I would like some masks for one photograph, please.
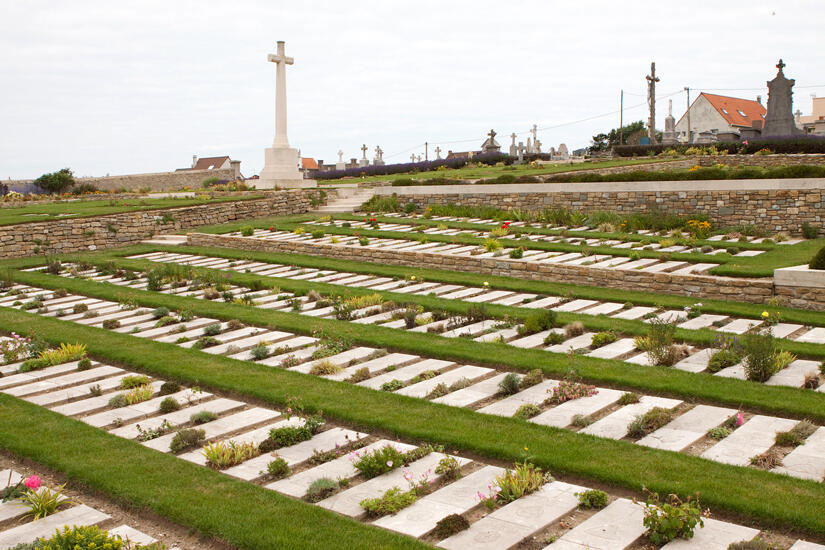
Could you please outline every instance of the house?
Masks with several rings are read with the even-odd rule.
[[[301,172],[304,173],[305,177],[310,178],[317,172],[319,171],[319,163],[313,158],[301,157]]]
[[[694,101],[684,115],[680,118],[675,127],[677,138],[680,142],[700,143],[705,142],[737,140],[741,130],[747,128],[761,128],[765,120],[766,108],[762,104],[760,95],[756,100],[751,100],[706,93],[702,92]],[[690,137],[688,133],[688,118],[690,122]]]
[[[243,180],[240,170],[240,165],[241,161],[237,161],[231,160],[229,156],[208,157],[200,158],[193,154],[192,161],[192,165],[188,168],[178,169],[175,171],[228,170],[232,169],[235,180]]]
[[[812,115],[803,115],[798,117],[797,125],[801,127],[807,134],[818,135],[825,135],[825,97],[814,97],[812,100]]]

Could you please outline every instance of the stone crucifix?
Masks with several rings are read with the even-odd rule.
[[[277,41],[277,54],[268,54],[267,59],[270,62],[276,63],[276,131],[273,146],[275,148],[288,148],[289,144],[287,136],[287,114],[286,91],[286,65],[290,65],[294,64],[294,58],[285,56],[285,41]]]
[[[339,149],[338,153],[337,151],[338,158],[338,162],[341,163],[343,162],[343,151]]]
[[[376,158],[379,160],[383,160],[383,150],[379,147],[381,146],[376,146],[375,150],[376,154]]]
[[[419,154],[417,157],[417,162],[421,162],[422,156]]]
[[[366,159],[366,152],[368,149],[366,145],[364,144],[363,143],[361,148],[362,154],[362,158],[365,159]]]
[[[537,140],[537,125],[535,124],[533,124],[531,129],[530,131],[532,135],[533,142],[534,144]]]
[[[416,162],[416,155],[413,153],[410,158],[412,163]]]
[[[437,156],[436,160],[441,160],[440,154],[441,150],[441,148],[440,147],[436,147],[434,150]]]

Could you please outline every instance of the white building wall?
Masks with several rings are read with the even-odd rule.
[[[717,133],[724,132],[738,131],[731,127],[721,114],[716,110],[704,96],[699,96],[690,107],[690,119],[691,129],[695,140],[699,133],[704,132],[716,131]],[[688,141],[687,112],[677,123],[675,128],[678,140],[684,142]]]

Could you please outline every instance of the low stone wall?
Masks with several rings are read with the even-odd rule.
[[[201,170],[191,170],[167,172],[94,177],[85,177],[75,178],[76,184],[90,184],[103,191],[137,191],[141,190],[158,191],[177,191],[185,188],[200,189],[203,179],[215,177],[219,179],[233,181],[239,176],[233,168],[225,169]],[[21,184],[32,183],[34,180],[5,180],[1,182],[11,186]]]
[[[658,273],[597,268],[585,266],[534,263],[506,258],[479,258],[472,256],[454,256],[423,252],[407,252],[395,250],[366,249],[325,244],[314,244],[290,241],[273,241],[241,237],[195,233],[190,233],[189,244],[198,246],[227,247],[244,250],[303,254],[344,259],[376,264],[403,265],[408,266],[480,273],[529,279],[687,296],[704,299],[734,300],[744,302],[763,303],[774,295],[772,278],[753,279]]]
[[[318,190],[287,190],[269,194],[268,198],[224,202],[193,206],[106,215],[94,217],[63,219],[52,221],[0,226],[0,259],[35,255],[79,252],[133,244],[158,233],[173,233],[190,228],[239,220],[308,212],[312,208],[311,201],[313,197],[323,203]]]
[[[578,183],[492,185],[488,184],[376,188],[375,193],[379,195],[397,194],[402,205],[413,201],[420,210],[434,204],[447,205],[494,206],[505,209],[514,208],[530,211],[559,207],[584,211],[605,210],[623,213],[642,213],[656,210],[683,216],[703,214],[717,227],[753,224],[775,231],[799,232],[803,223],[807,222],[814,226],[825,227],[825,179],[747,180]]]
[[[825,164],[825,154],[774,154],[772,155],[715,155],[691,157],[691,165],[696,164],[703,166],[710,166],[718,164],[735,167],[736,166],[758,166],[768,168],[782,166],[813,165],[821,165]]]

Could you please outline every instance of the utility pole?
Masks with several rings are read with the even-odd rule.
[[[425,141],[425,161],[428,161],[428,142]]]
[[[648,135],[651,144],[656,144],[655,133],[655,85],[660,79],[655,76],[655,62],[651,62],[651,74],[645,77],[648,83],[648,100],[649,106]]]
[[[687,110],[687,123],[688,127],[687,136],[687,142],[690,143],[692,142],[691,122],[690,115],[690,87],[683,87],[687,94],[686,98]]]
[[[623,88],[620,92],[620,122],[619,126],[620,132],[620,136],[619,145],[623,145]]]

